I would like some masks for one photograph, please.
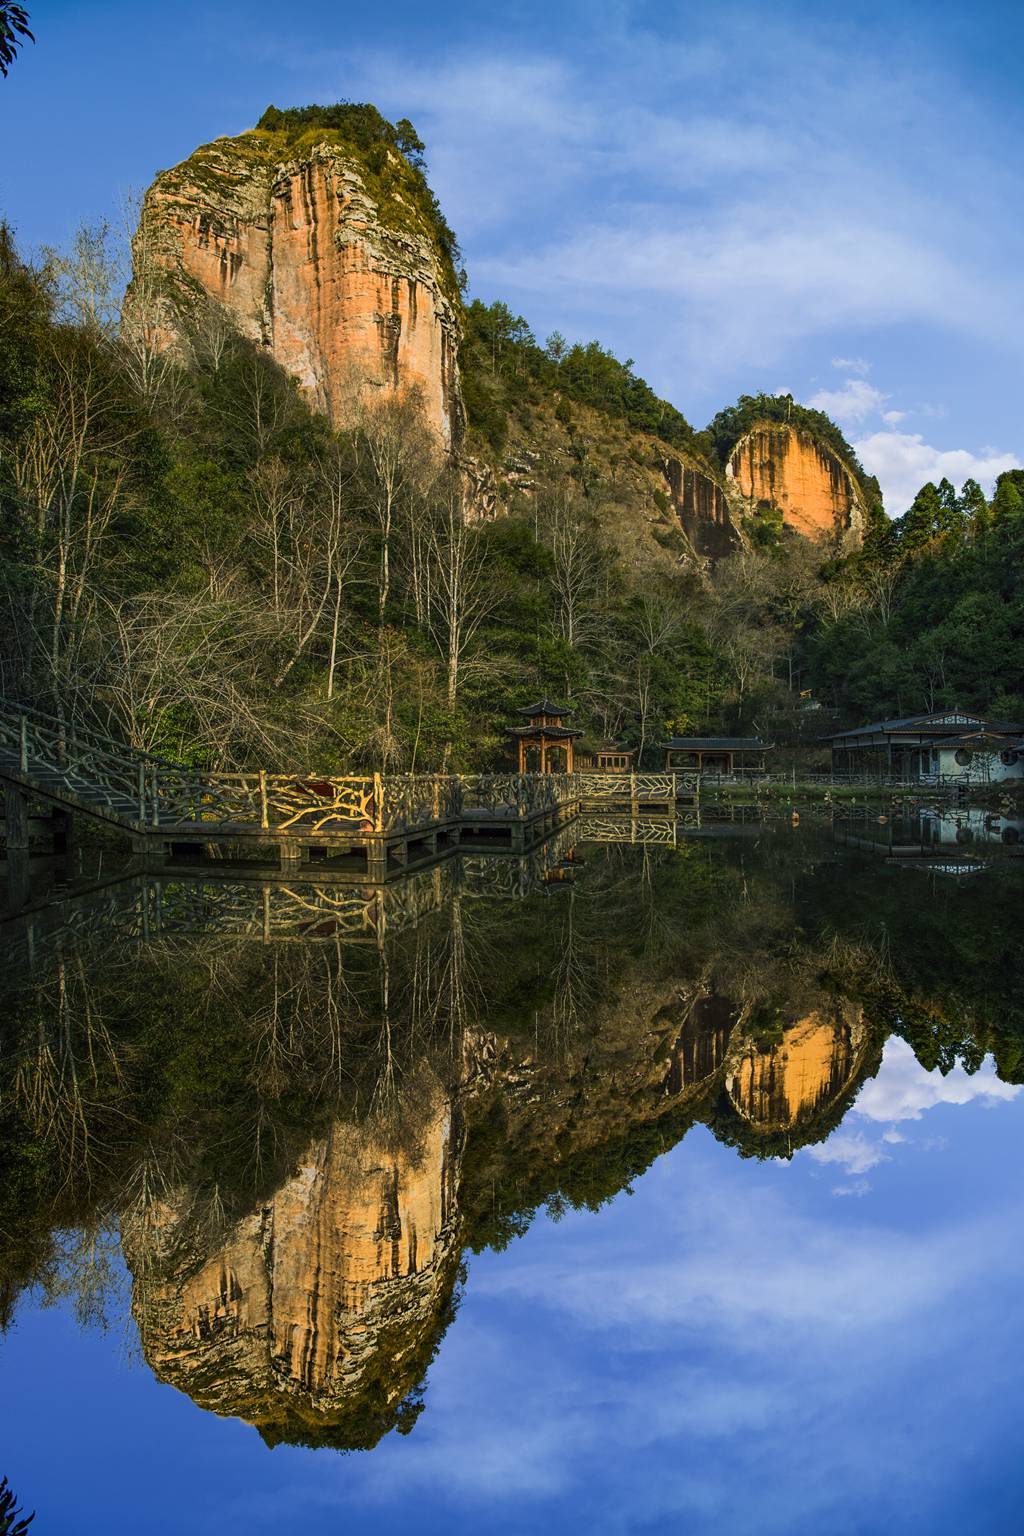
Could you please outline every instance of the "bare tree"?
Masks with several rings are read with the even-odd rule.
[[[122,201],[121,220],[125,243],[131,252],[131,274],[120,310],[120,347],[124,364],[139,394],[149,402],[167,394],[167,386],[175,373],[167,326],[166,273],[157,250],[152,227],[147,220],[144,198],[137,190],[130,189]],[[205,318],[214,305],[204,304],[200,312]]]
[[[430,571],[430,599],[427,623],[446,670],[446,693],[449,710],[456,708],[460,680],[465,668],[467,654],[482,623],[495,607],[498,597],[487,575],[483,545],[479,532],[466,524],[461,483],[454,470],[442,476],[437,483],[434,514],[428,536]]]
[[[313,642],[326,634],[327,656],[326,697],[334,697],[343,606],[348,578],[361,552],[362,540],[348,519],[350,475],[348,460],[338,444],[317,459],[315,478],[301,498],[281,467],[266,466],[255,473],[265,511],[264,522],[271,529],[278,611],[292,630],[293,644],[275,679],[275,686],[281,685]],[[281,522],[285,525],[283,539],[278,535]]]
[[[69,251],[43,246],[42,251],[44,269],[52,282],[57,302],[57,317],[65,323],[82,327],[93,335],[112,342],[116,335],[125,274],[115,230],[106,220],[94,225],[82,224],[77,230]]]
[[[14,481],[29,525],[43,580],[28,619],[39,633],[38,604],[48,600],[46,662],[56,688],[61,674],[65,639],[83,620],[113,517],[125,503],[129,480],[130,448],[146,425],[133,406],[105,348],[97,346],[90,335],[71,329],[51,333],[44,359],[48,388],[45,408],[35,414],[30,431],[17,443],[11,456]]]
[[[271,762],[285,754],[292,757],[305,723],[302,710],[294,705],[285,723],[266,708],[264,672],[266,652],[279,644],[279,631],[258,597],[230,602],[211,601],[201,594],[175,593],[107,603],[102,628],[107,643],[97,667],[106,684],[102,694],[109,702],[109,728],[138,749],[180,755],[186,740],[194,752],[214,766],[230,766],[252,761]]]
[[[353,438],[359,477],[359,496],[362,507],[379,532],[380,550],[377,589],[379,622],[383,622],[391,591],[394,542],[404,507],[422,492],[423,484],[432,480],[436,471],[436,448],[423,419],[420,402],[412,396],[361,402]]]
[[[547,506],[543,534],[553,559],[552,587],[555,601],[555,625],[569,646],[577,647],[593,633],[592,608],[598,589],[602,564],[601,553],[591,521],[563,490]]]

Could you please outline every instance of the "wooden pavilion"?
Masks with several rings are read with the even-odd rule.
[[[574,741],[583,733],[565,725],[564,720],[573,712],[569,706],[553,703],[545,698],[535,704],[516,711],[528,721],[525,725],[511,728],[509,734],[518,744],[518,773],[535,772],[543,773],[574,772]]]
[[[619,742],[608,742],[597,747],[591,755],[576,754],[575,760],[577,768],[583,771],[602,773],[627,773],[634,770],[635,765],[636,749]]]

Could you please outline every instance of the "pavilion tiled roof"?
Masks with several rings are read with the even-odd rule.
[[[758,738],[701,737],[674,737],[662,743],[662,747],[674,750],[689,750],[758,751],[768,749],[770,744]]]
[[[991,721],[963,710],[947,709],[916,716],[889,719],[834,733],[823,740],[836,742],[878,735],[928,735],[952,727],[954,738],[970,732],[983,731],[999,736],[1024,734],[1024,727],[1019,723]]]
[[[517,709],[515,713],[529,717],[544,714],[556,716],[563,716],[573,714],[573,709],[571,705],[555,703],[545,698],[535,704]]]
[[[510,728],[508,734],[513,737],[528,738],[538,738],[543,737],[552,740],[577,738],[584,733],[580,730],[562,726],[536,724]]]

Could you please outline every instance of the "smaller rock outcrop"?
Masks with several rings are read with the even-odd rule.
[[[859,543],[863,534],[866,515],[863,495],[852,471],[835,452],[803,428],[782,422],[763,421],[756,424],[738,440],[728,457],[726,472],[730,498],[741,516],[772,511],[781,514],[783,526],[811,539],[832,538],[844,543]]]
[[[726,1085],[729,1098],[740,1116],[758,1130],[795,1130],[811,1125],[850,1090],[862,1063],[869,1035],[860,1006],[843,1000],[823,1005],[788,1026],[779,1042],[767,1044],[741,1037],[734,1044]]]

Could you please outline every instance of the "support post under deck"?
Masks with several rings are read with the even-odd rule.
[[[25,790],[15,785],[7,784],[4,790],[6,837],[8,852],[27,852],[29,848],[28,794]]]

